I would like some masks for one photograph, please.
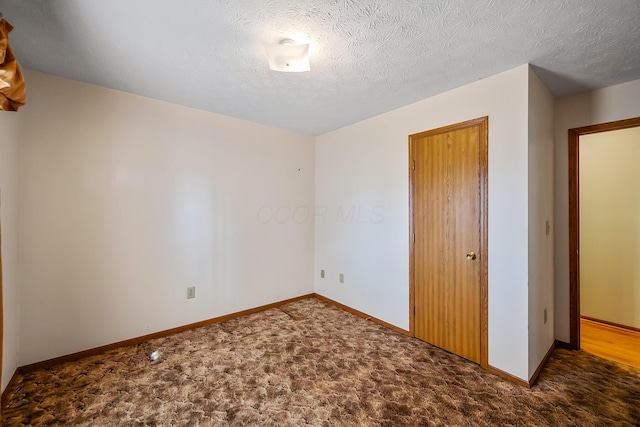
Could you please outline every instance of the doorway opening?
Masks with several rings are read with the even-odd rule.
[[[640,117],[569,130],[569,189],[570,275],[570,347],[579,349],[626,364],[640,366],[640,264],[636,261],[640,254],[640,172],[637,167],[640,156]]]

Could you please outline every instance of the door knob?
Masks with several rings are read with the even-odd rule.
[[[469,252],[468,254],[467,252],[466,258],[469,260],[474,260],[476,259],[476,255],[475,252]]]

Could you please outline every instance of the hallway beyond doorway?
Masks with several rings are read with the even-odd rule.
[[[589,319],[582,317],[580,320],[580,335],[581,350],[609,360],[640,368],[640,331],[620,327]]]

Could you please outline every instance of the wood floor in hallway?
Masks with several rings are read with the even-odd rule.
[[[640,332],[615,326],[585,318],[581,318],[580,325],[580,341],[582,350],[609,360],[640,368]]]

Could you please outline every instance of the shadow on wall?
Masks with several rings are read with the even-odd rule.
[[[531,67],[549,89],[555,97],[561,97],[593,90],[594,88],[579,82],[573,76],[560,74],[554,71],[530,64]]]

